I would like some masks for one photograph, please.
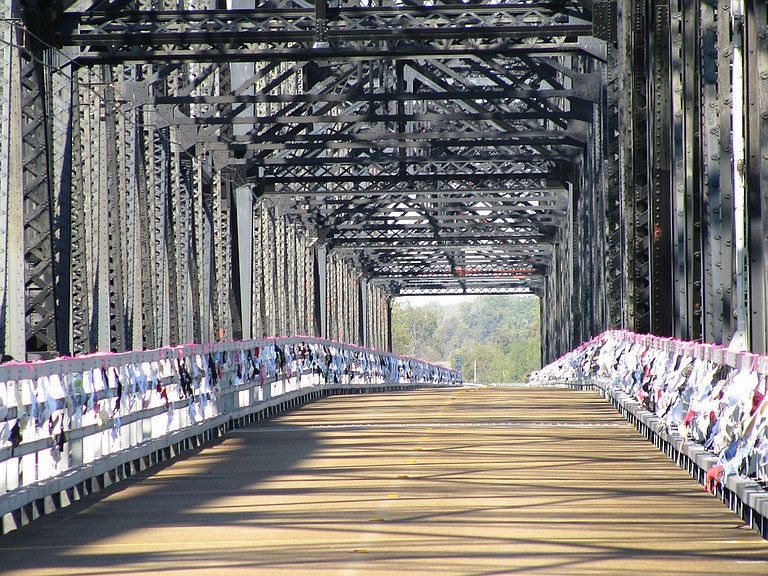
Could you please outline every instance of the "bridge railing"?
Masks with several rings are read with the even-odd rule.
[[[291,406],[332,393],[460,383],[459,372],[418,360],[308,336],[168,347],[154,350],[119,353],[103,353],[31,363],[11,363],[0,366],[0,515],[4,533],[130,475],[247,422],[266,417]]]
[[[768,356],[730,350],[723,346],[681,341],[622,331],[610,331],[600,335],[532,375],[532,382],[542,383],[553,382],[580,383],[596,388],[639,430],[701,482],[707,490],[719,496],[764,536],[768,536],[768,494],[764,489],[768,482]]]

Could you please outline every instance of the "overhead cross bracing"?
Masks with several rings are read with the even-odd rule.
[[[289,54],[325,47],[330,55],[341,56],[396,49],[399,54],[412,55],[421,51],[452,50],[462,52],[486,49],[495,54],[504,49],[519,49],[522,41],[526,47],[555,48],[568,44],[563,39],[592,35],[591,2],[559,0],[501,1],[466,3],[455,1],[336,1],[314,2],[277,0],[279,1],[233,3],[227,10],[200,8],[209,2],[197,3],[197,9],[191,4],[162,3],[158,4],[122,3],[112,10],[107,3],[95,3],[90,10],[57,13],[55,32],[58,43],[103,48],[105,53],[93,57],[107,58],[119,52],[126,52],[113,61],[123,62],[128,58],[157,59],[146,55],[144,47],[171,46],[159,59],[188,58],[198,63],[199,55],[192,55],[193,47],[204,46],[215,51],[217,56],[234,53],[240,61],[254,55],[257,61],[274,45],[289,49]]]
[[[612,8],[605,2],[549,1],[438,2],[197,0],[68,1],[3,0],[4,61],[14,80],[0,111],[0,127],[8,142],[22,141],[23,166],[1,182],[24,197],[9,200],[9,207],[24,205],[26,219],[20,230],[9,219],[8,238],[25,235],[24,269],[9,268],[3,279],[24,275],[25,294],[2,298],[6,350],[19,357],[140,348],[180,342],[304,332],[387,348],[391,297],[409,294],[547,293],[547,285],[573,236],[573,207],[584,182],[598,180],[602,152],[594,152],[605,102],[605,66]]]
[[[551,359],[606,329],[616,328],[767,351],[768,339],[768,132],[768,6],[764,0],[522,0],[440,1],[78,0],[0,0],[0,329],[6,352],[16,357],[155,347],[170,343],[303,333],[387,348],[391,299],[400,294],[535,293],[541,296],[543,357]]]
[[[569,194],[563,166],[578,163],[600,95],[600,80],[591,63],[602,50],[592,38],[591,11],[580,2],[548,2],[434,3],[342,3],[269,2],[250,9],[210,10],[98,10],[65,13],[55,22],[54,37],[59,44],[83,47],[76,61],[82,65],[133,62],[153,63],[153,75],[124,86],[125,104],[150,108],[161,124],[176,126],[188,153],[210,153],[219,165],[240,166],[255,195],[280,207],[330,248],[342,250],[360,266],[362,273],[394,294],[523,292],[538,291],[552,255],[552,244],[567,208]],[[229,90],[201,93],[193,88],[218,70],[223,58],[234,63]],[[200,68],[190,90],[176,94],[162,88],[192,60]]]

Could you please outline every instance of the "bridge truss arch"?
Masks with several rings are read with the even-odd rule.
[[[768,64],[766,6],[758,0],[479,0],[348,0],[159,0],[99,1],[0,0],[0,320],[6,353],[16,358],[157,347],[167,344],[302,333],[383,348],[389,347],[389,305],[394,296],[426,294],[536,294],[542,299],[543,358],[550,359],[604,329],[620,327],[695,340],[728,342],[736,335],[757,352],[766,349],[766,135]]]

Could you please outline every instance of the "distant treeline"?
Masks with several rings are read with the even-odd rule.
[[[531,371],[540,368],[540,313],[539,298],[532,296],[481,296],[473,301],[446,306],[433,303],[418,307],[399,301],[393,303],[392,318],[393,350],[397,353],[421,358],[429,361],[446,363],[453,368],[456,356],[462,356],[464,381],[474,380],[474,363],[477,362],[477,382],[524,382]]]

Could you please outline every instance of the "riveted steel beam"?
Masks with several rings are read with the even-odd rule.
[[[54,243],[53,220],[54,203],[51,173],[51,154],[50,111],[46,88],[50,81],[50,69],[45,67],[43,59],[44,47],[34,35],[26,38],[20,29],[16,29],[15,39],[17,45],[22,45],[18,80],[21,85],[20,111],[22,118],[21,144],[24,198],[25,323],[26,355],[34,357],[45,357],[59,353],[54,277]],[[39,17],[34,6],[22,4],[22,13],[29,26],[39,34]]]
[[[746,173],[749,219],[748,223],[750,300],[749,304],[750,350],[759,353],[768,353],[768,313],[764,304],[768,295],[768,169],[768,73],[768,8],[764,2],[752,0],[747,3],[744,25],[745,29],[746,79],[748,132],[746,156],[747,160]]]
[[[329,46],[357,41],[366,42],[424,42],[446,40],[491,39],[497,43],[501,40],[546,39],[557,37],[591,36],[592,28],[588,13],[573,3],[534,2],[526,4],[470,5],[465,6],[437,3],[431,6],[365,7],[361,6],[334,8],[318,16],[316,8],[260,7],[254,10],[242,9],[218,10],[167,10],[103,12],[97,11],[63,13],[55,22],[54,36],[59,45],[114,46],[144,45],[152,47],[183,44],[236,45],[253,43],[316,44],[318,33],[322,34],[321,42]]]
[[[80,348],[117,348],[304,331],[320,326],[325,335],[371,343],[388,340],[387,298],[403,290],[493,293],[533,290],[541,294],[577,197],[591,195],[596,211],[606,186],[599,167],[605,159],[600,135],[604,97],[605,40],[595,40],[592,5],[570,1],[499,2],[345,6],[277,0],[266,6],[243,0],[222,11],[214,1],[198,0],[179,11],[174,3],[147,1],[94,6],[41,2],[51,19],[46,41],[69,47],[70,59],[57,62],[61,70],[75,70],[80,101],[72,109],[72,146],[81,146],[82,166],[73,166],[71,225],[54,229],[72,235],[71,261],[61,257],[62,279],[83,280],[72,292],[73,339]],[[597,23],[612,41],[610,17]],[[602,244],[594,250],[594,261],[609,250]]]

